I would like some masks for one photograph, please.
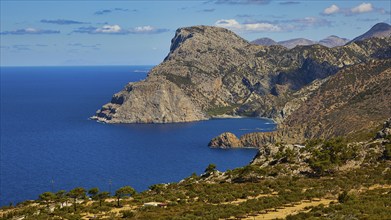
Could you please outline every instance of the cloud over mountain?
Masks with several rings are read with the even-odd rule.
[[[259,22],[251,23],[240,23],[234,19],[221,19],[215,22],[216,26],[225,28],[230,29],[235,31],[246,32],[277,32],[282,30],[279,26],[268,23]]]

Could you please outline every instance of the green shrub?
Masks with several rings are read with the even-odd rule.
[[[131,218],[135,216],[134,212],[129,210],[127,210],[119,212],[122,214],[122,218]]]

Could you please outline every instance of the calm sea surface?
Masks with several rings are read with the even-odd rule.
[[[262,119],[220,119],[191,123],[169,124],[103,124],[87,119],[104,104],[110,101],[112,95],[120,90],[130,81],[143,80],[151,66],[118,66],[114,67],[1,67],[1,125],[0,170],[0,206],[36,198],[41,193],[47,191],[69,190],[78,186],[88,188],[95,187],[112,192],[123,185],[130,185],[139,191],[147,189],[152,184],[178,181],[194,172],[200,175],[209,163],[215,163],[218,169],[223,171],[246,165],[257,152],[253,149],[222,150],[208,148],[207,144],[211,138],[225,131],[230,131],[238,135],[251,131],[272,130],[276,127],[271,121]]]

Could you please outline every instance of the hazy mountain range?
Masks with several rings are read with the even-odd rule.
[[[378,23],[365,33],[357,37],[350,41],[349,39],[343,38],[333,35],[331,35],[319,41],[315,41],[303,38],[298,38],[282,41],[277,42],[272,39],[268,38],[260,38],[250,42],[253,44],[262,45],[264,46],[280,45],[290,49],[294,48],[295,46],[302,45],[302,46],[318,44],[331,48],[333,47],[342,46],[350,42],[353,42],[363,40],[374,37],[386,37],[391,35],[391,26],[386,23]]]

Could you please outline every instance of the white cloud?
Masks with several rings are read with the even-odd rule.
[[[325,9],[324,8],[323,14],[325,15],[329,15],[337,13],[341,10],[340,9],[337,5],[334,4],[329,7]]]
[[[155,30],[155,28],[151,26],[138,26],[140,27],[135,27],[133,30],[134,32],[139,33],[147,33]]]
[[[158,28],[156,28],[152,26],[146,25],[148,26],[141,26],[133,28],[128,29],[124,29],[122,28],[118,25],[105,25],[101,27],[98,27],[100,28],[89,26],[91,27],[80,27],[72,32],[74,33],[78,33],[97,34],[112,34],[116,35],[135,34],[157,34],[169,31],[168,29]]]
[[[118,25],[105,25],[101,28],[98,28],[94,31],[97,33],[120,33],[122,32],[122,28]]]
[[[215,22],[216,27],[217,26],[230,29],[240,29],[241,25],[234,19],[221,19]]]
[[[246,32],[277,32],[282,30],[279,26],[268,23],[261,22],[253,23],[240,24],[239,22],[234,19],[221,19],[215,22],[216,26],[225,28],[230,29],[235,31]]]
[[[336,5],[334,4],[327,8],[325,8],[321,14],[326,16],[328,15],[339,14],[343,14],[346,16],[351,16],[360,14],[365,13],[372,12],[376,12],[384,15],[385,11],[383,8],[376,8],[370,3],[361,3],[361,4],[351,8],[340,8]]]
[[[0,35],[33,35],[50,34],[58,34],[61,32],[57,30],[46,30],[29,27],[27,28],[14,30],[12,31],[8,31],[0,32]]]
[[[371,3],[363,3],[351,9],[351,13],[356,13],[354,14],[360,13],[364,13],[373,11],[374,8],[373,7]]]
[[[32,28],[27,28],[24,30],[28,33],[34,33],[38,32],[38,29]]]

